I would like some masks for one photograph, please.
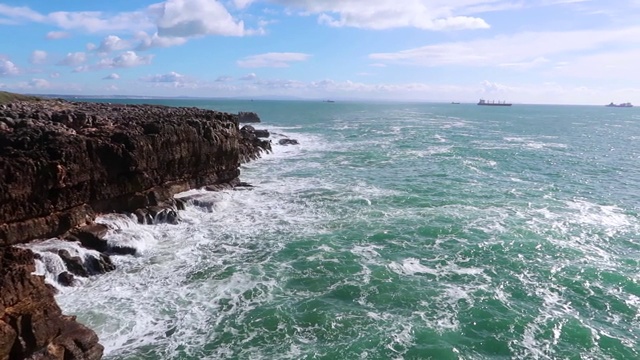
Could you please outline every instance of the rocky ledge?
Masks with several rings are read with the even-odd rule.
[[[239,115],[195,108],[177,108],[160,106],[73,102],[43,99],[14,102],[0,106],[0,290],[0,359],[99,359],[103,354],[96,333],[62,314],[53,297],[54,290],[41,276],[35,275],[35,262],[41,255],[15,245],[55,237],[80,244],[96,255],[92,258],[59,250],[55,253],[64,263],[68,271],[58,274],[58,283],[72,284],[75,276],[85,276],[113,270],[108,253],[131,254],[133,250],[109,245],[102,237],[107,230],[103,225],[92,223],[97,214],[114,212],[135,214],[140,222],[178,222],[176,211],[185,205],[172,197],[176,193],[199,187],[215,190],[226,187],[248,186],[238,180],[240,165],[271,149],[271,142],[260,139],[253,128],[239,129]]]

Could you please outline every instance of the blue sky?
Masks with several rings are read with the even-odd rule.
[[[478,97],[525,103],[600,104],[611,102],[640,102],[640,0],[345,0],[169,0],[162,2],[135,0],[88,1],[67,0],[0,0],[0,90],[39,94],[232,97],[294,97],[310,99],[367,99],[441,101],[477,101]]]

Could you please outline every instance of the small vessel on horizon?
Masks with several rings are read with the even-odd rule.
[[[460,102],[451,102],[451,104],[460,104]]]
[[[512,106],[512,104],[510,103],[506,103],[505,101],[499,102],[501,101],[497,101],[491,100],[493,101],[487,101],[483,99],[480,99],[477,105],[490,106]]]
[[[629,102],[617,104],[615,104],[612,102],[609,104],[604,106],[609,107],[633,107],[633,105]]]

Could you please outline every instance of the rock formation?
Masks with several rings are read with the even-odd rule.
[[[11,245],[35,239],[57,236],[76,226],[90,222],[98,212],[133,212],[138,209],[161,205],[171,200],[174,193],[196,187],[232,182],[238,180],[240,163],[257,158],[261,151],[270,151],[270,143],[259,139],[254,133],[239,131],[237,115],[193,108],[174,108],[161,106],[78,103],[52,100],[37,102],[18,102],[0,107],[0,122],[5,125],[0,133],[0,245]]]
[[[46,286],[42,277],[30,274],[35,271],[34,256],[31,251],[13,247],[0,247],[0,310],[0,360],[27,359],[100,359],[104,349],[99,343],[95,332],[76,322],[74,317],[63,315],[54,298],[51,290]]]
[[[160,106],[99,103],[78,103],[59,100],[27,99],[3,95],[0,100],[8,98],[14,101],[0,108],[0,359],[100,359],[103,349],[93,331],[76,322],[74,317],[64,316],[55,302],[52,288],[45,284],[43,277],[35,275],[35,259],[41,256],[29,250],[12,246],[38,239],[57,237],[76,242],[89,249],[93,256],[83,257],[65,250],[46,250],[45,256],[54,254],[64,261],[67,271],[56,274],[58,283],[72,286],[76,276],[87,276],[114,270],[108,254],[134,254],[135,249],[110,245],[103,238],[107,228],[92,222],[97,214],[113,212],[134,213],[142,223],[178,221],[177,210],[184,206],[184,202],[173,199],[175,193],[198,187],[210,189],[248,185],[238,180],[240,164],[259,157],[262,151],[271,151],[271,142],[257,138],[256,131],[240,130],[238,115],[194,108],[176,108]],[[244,115],[255,120],[255,116]]]
[[[262,121],[261,120],[258,115],[254,112],[239,112],[238,114],[238,118],[240,123],[259,123]]]

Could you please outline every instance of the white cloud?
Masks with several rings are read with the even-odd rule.
[[[243,9],[249,6],[250,4],[254,2],[254,0],[233,0],[234,6],[239,9]]]
[[[141,80],[146,82],[167,83],[181,82],[184,81],[184,76],[178,73],[174,72],[171,72],[166,74],[160,75],[156,75],[143,78]]]
[[[464,12],[465,7],[486,3],[492,3],[496,0],[460,0],[456,1],[432,0],[404,0],[400,3],[396,0],[326,0],[322,1],[310,0],[273,0],[271,1],[294,9],[298,9],[306,14],[316,14],[321,24],[337,27],[345,26],[369,29],[386,29],[404,27],[411,27],[428,30],[484,29],[490,26],[481,18],[457,15]]]
[[[233,77],[229,76],[220,76],[214,81],[219,82],[227,82],[233,80]]]
[[[4,59],[0,59],[0,76],[16,75],[20,72],[16,65],[12,62],[8,60]]]
[[[68,32],[60,31],[49,31],[46,36],[46,38],[52,40],[56,40],[70,37],[70,35]]]
[[[120,55],[113,58],[102,59],[98,64],[98,68],[126,68],[150,64],[152,59],[153,59],[153,55],[149,55],[141,56],[137,55],[134,51],[126,51]]]
[[[120,78],[120,77],[117,73],[113,73],[101,78],[104,80],[116,80]]]
[[[138,46],[137,45],[137,50],[146,50],[158,47],[162,48],[176,46],[181,45],[187,42],[187,38],[181,37],[161,37],[155,32],[151,37],[145,32],[140,32],[135,36],[140,42]]]
[[[91,70],[91,67],[87,65],[82,65],[74,68],[73,71],[75,73],[80,73],[87,72]]]
[[[56,72],[54,72],[50,74],[49,77],[52,78],[58,78],[60,77],[60,73]]]
[[[295,62],[304,61],[311,57],[309,54],[299,53],[266,53],[257,55],[245,57],[245,58],[237,61],[238,66],[247,68],[270,67],[275,67],[280,68],[285,67],[289,67],[291,62]]]
[[[69,12],[65,11],[59,11],[46,14],[42,14],[27,7],[19,7],[0,4],[0,23],[11,24],[16,24],[24,22],[34,22],[54,25],[66,30],[80,30],[92,33],[112,31],[128,31],[139,29],[139,30],[153,28],[153,23],[147,11],[120,12],[114,15],[96,11]],[[67,34],[63,32],[53,31],[47,35],[47,38],[54,39],[59,39]]]
[[[90,33],[105,32],[130,31],[137,29],[142,30],[152,28],[153,24],[147,14],[143,11],[127,12],[123,12],[113,15],[106,14],[102,12],[93,11],[91,12],[68,12],[61,11],[48,14],[43,22],[50,23],[66,30],[70,30],[75,29],[85,31]]]
[[[73,53],[68,53],[63,60],[62,60],[58,63],[59,65],[72,66],[77,66],[82,64],[86,62],[87,56],[86,58],[86,53],[82,52],[77,52]]]
[[[254,73],[250,73],[240,78],[240,80],[247,81],[252,81],[257,79],[257,75]]]
[[[207,35],[242,36],[246,34],[243,21],[236,21],[223,5],[219,1],[203,0],[167,0],[162,6],[162,13],[157,23],[158,31],[158,35],[162,37],[187,37]]]
[[[39,89],[49,88],[50,87],[50,83],[47,80],[43,79],[35,78],[28,82],[29,87]]]
[[[113,51],[124,50],[130,48],[131,46],[130,42],[126,41],[115,35],[109,35],[102,40],[99,46],[95,49],[98,53],[107,54]]]
[[[525,32],[507,36],[503,35],[488,39],[484,39],[461,42],[454,42],[431,45],[392,53],[380,53],[370,54],[369,58],[384,62],[426,66],[456,65],[475,66],[497,66],[501,64],[541,64],[540,59],[549,59],[555,55],[576,53],[586,51],[591,51],[614,44],[625,45],[640,43],[640,26],[622,29],[606,30],[590,30],[559,32]]]
[[[48,55],[46,51],[38,50],[34,50],[36,51],[33,51],[30,57],[30,62],[33,64],[42,64],[46,62],[47,60]]]
[[[17,23],[20,21],[28,21],[41,22],[45,20],[44,16],[35,11],[34,11],[27,7],[16,7],[0,4],[0,15],[6,18],[10,24],[11,21]]]
[[[511,63],[502,63],[498,65],[501,67],[522,70],[526,70],[541,66],[550,62],[551,61],[543,57],[537,57],[530,61],[527,61]]]
[[[554,77],[568,77],[580,79],[601,79],[610,81],[614,79],[618,79],[636,83],[640,83],[640,73],[638,70],[638,65],[640,57],[640,51],[637,47],[632,49],[624,50],[611,51],[581,56],[568,62],[557,63],[555,67],[548,72]]]

